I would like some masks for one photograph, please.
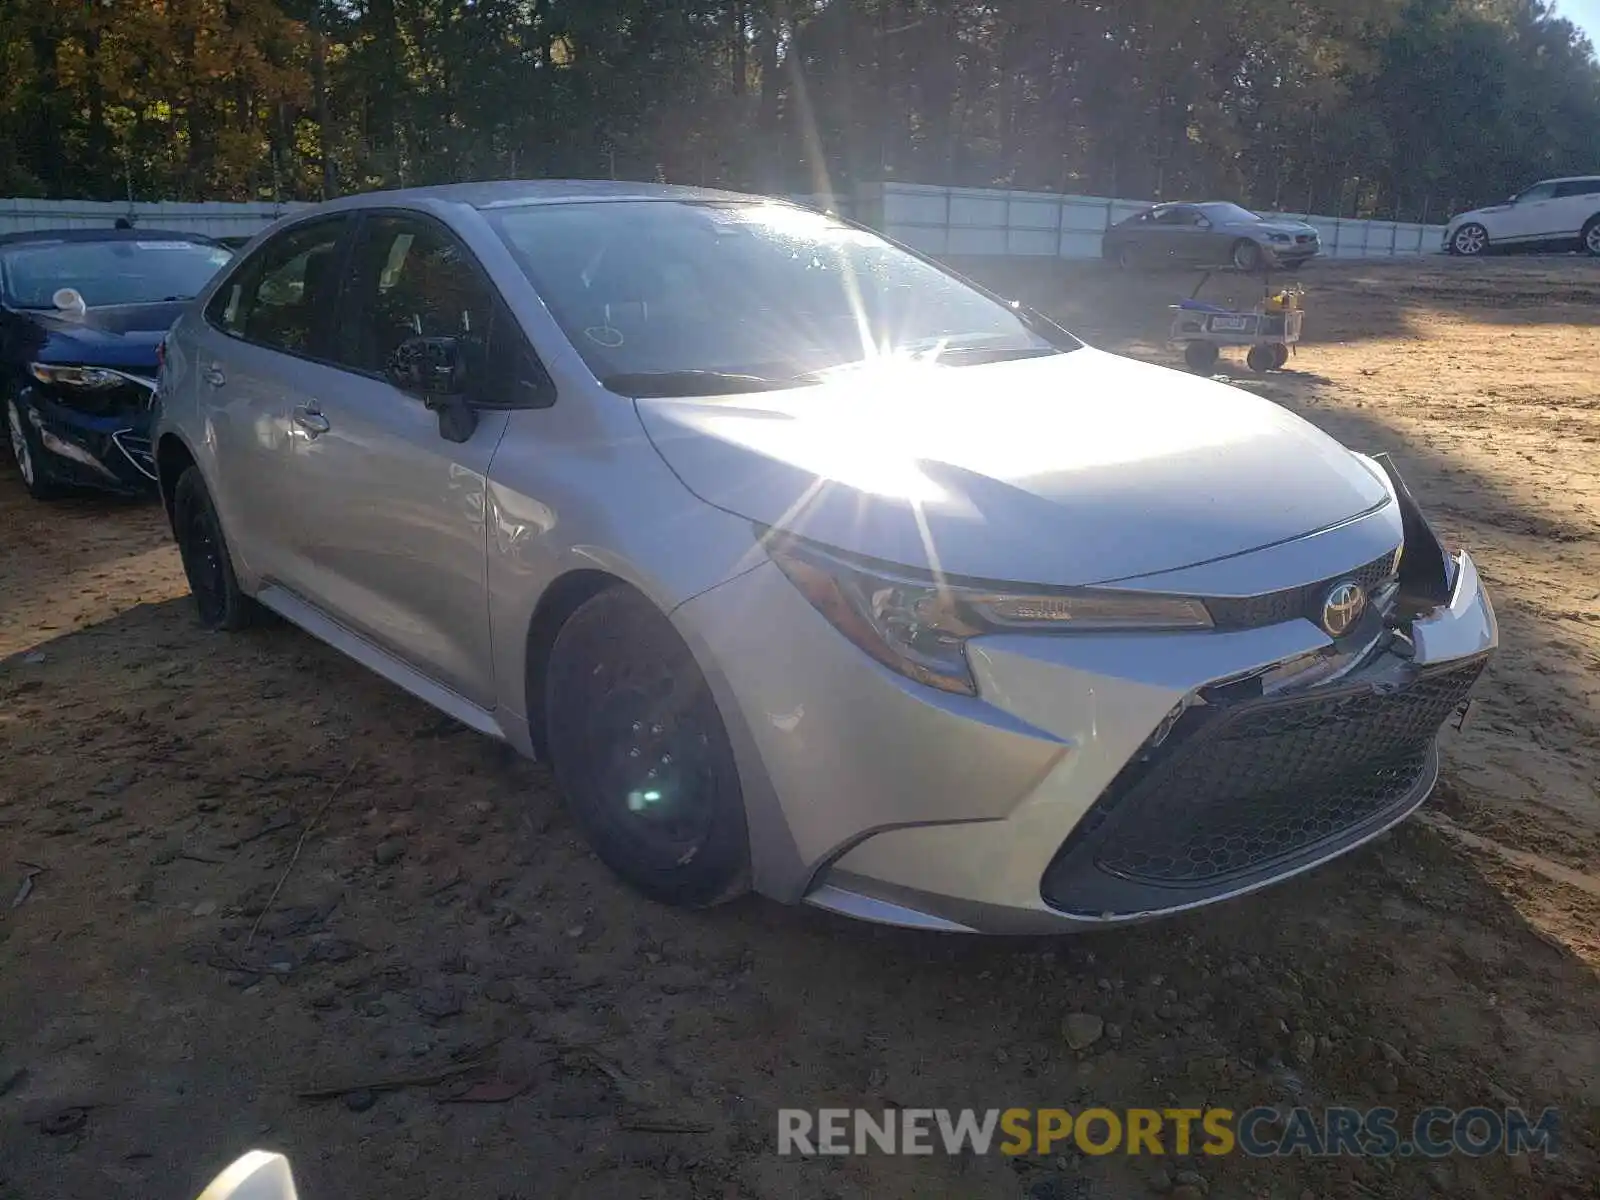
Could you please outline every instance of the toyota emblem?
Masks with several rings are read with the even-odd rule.
[[[1321,619],[1322,628],[1332,637],[1337,638],[1349,632],[1358,622],[1365,609],[1367,595],[1359,585],[1350,581],[1344,581],[1334,586],[1327,595],[1323,603]]]

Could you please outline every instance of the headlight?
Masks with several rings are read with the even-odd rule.
[[[37,363],[30,363],[29,370],[34,378],[43,383],[56,386],[89,390],[98,390],[116,387],[125,381],[117,372],[98,368]]]
[[[782,535],[768,535],[765,544],[770,557],[814,607],[856,646],[882,664],[918,682],[950,692],[976,695],[977,688],[966,659],[966,641],[985,633],[1012,631],[1106,632],[1211,629],[1212,620],[1202,601],[1193,598],[1096,589],[1059,589],[1038,593],[1014,593],[945,581],[911,571],[865,566]]]

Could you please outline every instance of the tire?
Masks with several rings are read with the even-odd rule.
[[[1274,355],[1272,369],[1280,369],[1288,362],[1290,355],[1290,350],[1288,345],[1279,343],[1273,346]]]
[[[1185,362],[1191,371],[1201,374],[1209,374],[1215,366],[1219,358],[1219,350],[1215,344],[1201,341],[1186,342],[1184,353]]]
[[[1477,222],[1468,222],[1460,227],[1451,238],[1450,253],[1467,257],[1477,257],[1485,253],[1489,247],[1489,238],[1486,228]]]
[[[627,883],[653,900],[679,907],[705,907],[733,899],[749,890],[749,850],[743,798],[730,741],[709,687],[686,645],[665,616],[638,592],[617,585],[592,597],[575,611],[555,636],[545,674],[546,739],[552,768],[570,812],[599,858]]]
[[[1600,213],[1588,220],[1583,229],[1581,235],[1581,247],[1589,256],[1600,257]]]
[[[6,421],[8,440],[18,472],[27,493],[36,500],[49,500],[61,495],[62,488],[43,477],[40,462],[40,447],[23,414],[21,407],[15,397],[6,400]]]
[[[191,466],[184,471],[174,489],[173,526],[187,580],[196,603],[197,616],[202,627],[213,630],[235,631],[255,623],[258,610],[255,602],[240,590],[215,508],[198,468]]]
[[[1276,351],[1272,345],[1263,344],[1250,347],[1246,357],[1246,365],[1252,371],[1258,373],[1264,373],[1274,368],[1277,363]]]
[[[1230,257],[1234,268],[1246,273],[1256,273],[1263,269],[1265,258],[1261,247],[1251,239],[1243,238],[1234,244]]]

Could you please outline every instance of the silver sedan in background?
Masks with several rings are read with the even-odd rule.
[[[1105,231],[1103,257],[1124,267],[1165,265],[1233,268],[1250,273],[1274,268],[1293,271],[1321,252],[1318,231],[1306,222],[1285,218],[1268,219],[1229,202],[1159,204],[1135,214]]]

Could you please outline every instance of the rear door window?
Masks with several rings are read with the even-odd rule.
[[[287,229],[261,246],[218,290],[207,306],[206,319],[214,326],[239,339],[308,358],[327,358],[331,351],[330,329],[340,285],[339,270],[343,239],[351,220],[344,216],[314,221]]]

